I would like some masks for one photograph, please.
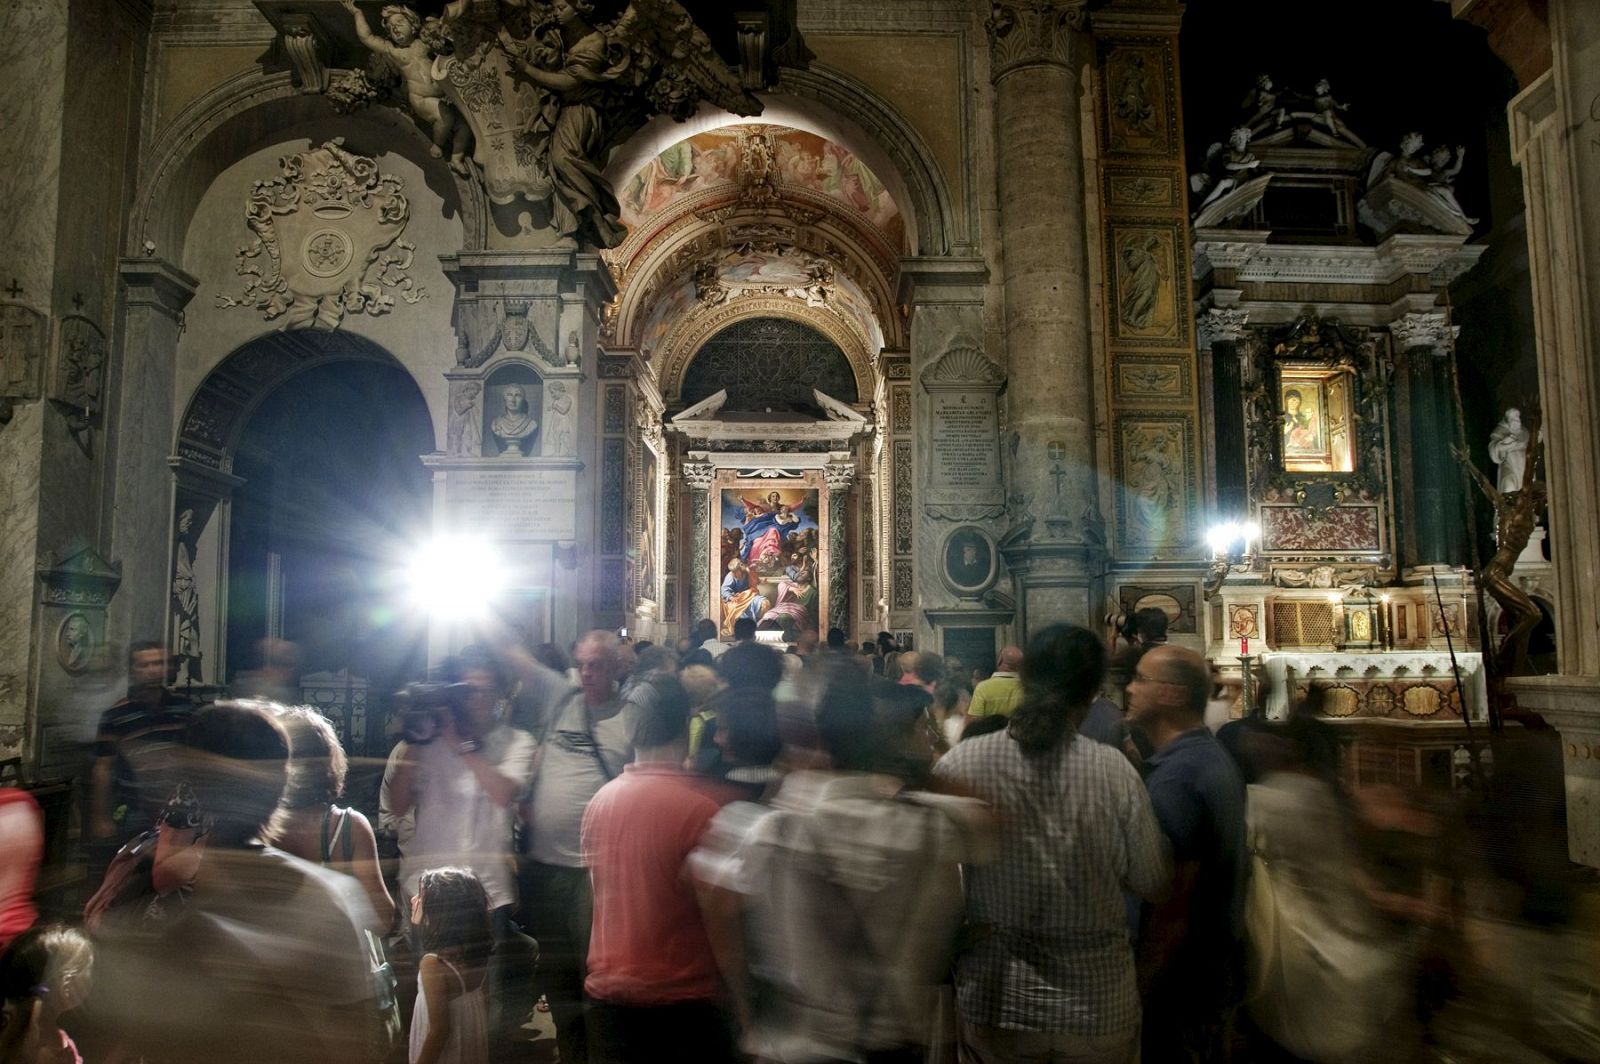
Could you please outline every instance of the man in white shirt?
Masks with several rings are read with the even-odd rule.
[[[538,764],[524,816],[530,833],[523,873],[526,918],[540,945],[540,982],[551,1009],[561,1060],[587,1061],[583,989],[592,916],[592,895],[581,847],[581,823],[590,799],[632,759],[632,730],[636,706],[651,696],[650,684],[637,685],[624,696],[618,689],[627,667],[623,649],[613,633],[597,629],[582,636],[573,650],[581,684],[576,688],[529,658],[518,658],[522,689],[518,699],[533,722],[538,738]]]

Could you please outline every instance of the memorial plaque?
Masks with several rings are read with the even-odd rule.
[[[930,423],[930,453],[928,465],[929,501],[970,503],[997,502],[1003,498],[998,443],[998,421],[995,397],[991,389],[939,390],[929,395]]]
[[[568,470],[516,469],[471,469],[450,471],[446,484],[446,503],[449,522],[457,530],[488,535],[501,540],[521,541],[540,540],[572,540],[576,538],[576,472]]]
[[[942,630],[942,651],[944,656],[958,659],[967,671],[975,667],[993,670],[996,659],[996,629],[991,626],[965,626],[961,627],[947,627]]]

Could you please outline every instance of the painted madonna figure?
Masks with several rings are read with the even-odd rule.
[[[506,386],[502,396],[505,411],[491,423],[491,431],[500,447],[500,453],[505,456],[523,456],[529,452],[532,440],[538,429],[538,421],[531,416],[524,386],[517,384]]]

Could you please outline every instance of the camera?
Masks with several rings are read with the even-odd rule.
[[[444,730],[447,717],[454,725],[457,734],[464,734],[467,702],[473,690],[472,684],[443,682],[418,682],[409,685],[397,694],[402,724],[402,735],[406,742],[415,745],[431,743]]]

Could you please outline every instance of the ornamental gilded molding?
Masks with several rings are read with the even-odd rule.
[[[1440,354],[1447,351],[1460,331],[1460,326],[1450,326],[1446,312],[1414,312],[1403,315],[1390,323],[1389,329],[1399,350],[1410,350],[1416,348],[1429,348]]]
[[[996,83],[1009,73],[1026,66],[1051,64],[1068,67],[1070,60],[1070,38],[1073,31],[1084,28],[1086,16],[1086,0],[996,0],[984,25],[989,38],[991,54],[991,80]]]

